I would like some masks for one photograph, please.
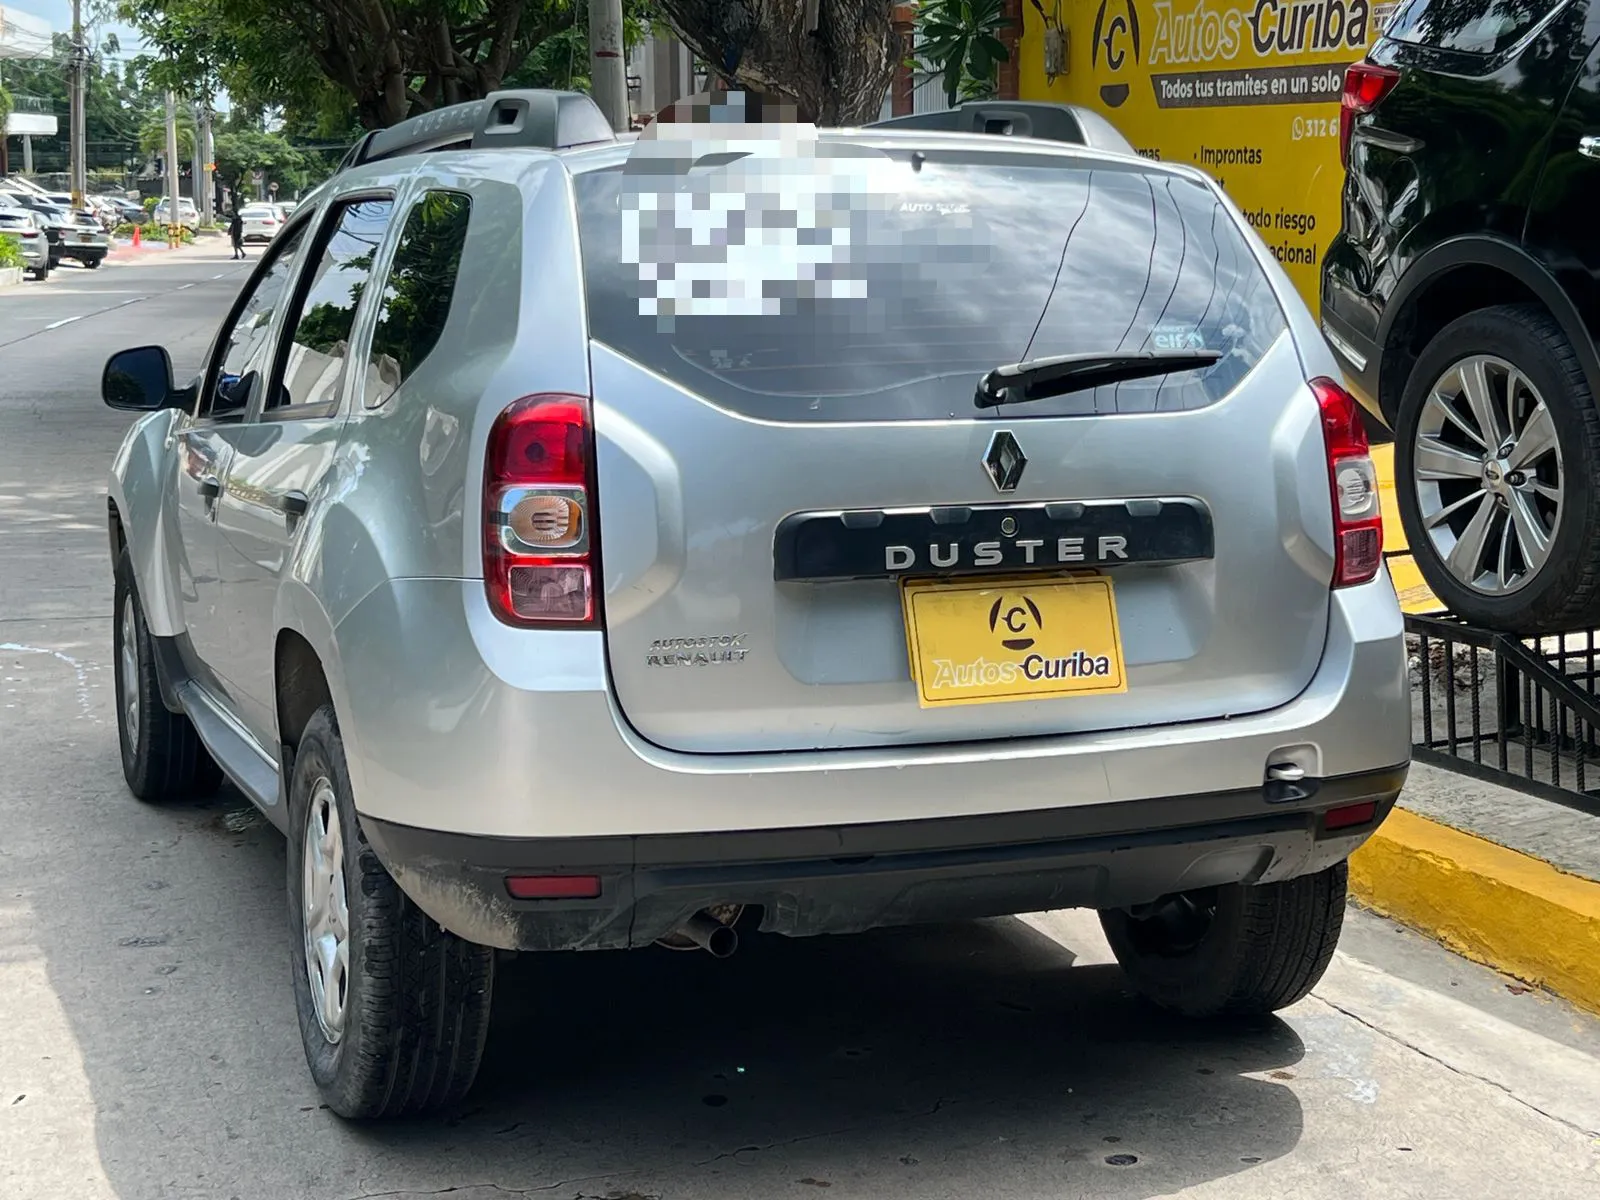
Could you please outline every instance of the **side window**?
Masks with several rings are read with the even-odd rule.
[[[280,382],[263,407],[266,414],[292,415],[295,410],[321,407],[337,400],[357,308],[372,271],[375,254],[387,230],[394,202],[386,199],[357,201],[333,210],[331,226],[302,295],[293,333],[282,362]]]
[[[304,235],[303,226],[275,247],[273,261],[246,300],[227,336],[226,347],[209,399],[195,414],[200,417],[210,416],[219,419],[240,418],[248,407],[254,395],[262,386],[270,365],[268,361],[269,337],[273,315],[284,301],[295,254]]]
[[[431,353],[440,338],[449,315],[469,223],[471,202],[466,194],[434,190],[420,199],[407,216],[384,290],[369,357],[364,399],[368,407],[377,407],[386,401]]]

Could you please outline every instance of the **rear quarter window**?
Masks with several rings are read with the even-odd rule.
[[[1384,29],[1385,36],[1399,41],[1450,51],[1490,55],[1502,53],[1532,32],[1539,23],[1565,4],[1566,0],[1404,0]]]
[[[973,416],[977,379],[996,366],[1052,355],[1152,350],[1215,349],[1223,356],[1213,368],[1036,401],[1015,409],[1019,416],[1175,411],[1205,407],[1231,392],[1285,330],[1284,315],[1244,231],[1205,184],[1141,166],[1010,152],[912,151],[908,146],[871,165],[876,193],[869,203],[815,180],[801,211],[786,211],[769,197],[728,199],[730,185],[705,168],[651,186],[645,233],[623,219],[624,210],[642,207],[618,167],[575,177],[591,335],[595,340],[722,407],[755,417],[789,421],[915,420]]]

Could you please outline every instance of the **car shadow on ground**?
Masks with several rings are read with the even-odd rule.
[[[51,974],[80,1046],[96,1112],[100,1163],[120,1200],[187,1193],[241,1200],[451,1194],[458,1200],[524,1193],[576,1197],[748,1197],[831,1188],[830,1195],[1160,1196],[1286,1156],[1302,1137],[1301,1103],[1282,1082],[1305,1051],[1291,1027],[1274,1018],[1216,1027],[1169,1018],[1131,996],[1117,967],[1076,964],[1072,950],[1015,918],[802,941],[749,934],[732,960],[670,950],[507,957],[498,970],[495,1014],[479,1083],[459,1110],[433,1118],[350,1126],[323,1110],[303,1066],[290,1001],[282,839],[230,788],[212,802],[139,812],[142,823],[168,829],[103,877],[103,904],[75,889],[71,873],[34,885],[52,921],[39,925],[42,940],[77,944]],[[81,945],[98,940],[107,951],[85,956]]]

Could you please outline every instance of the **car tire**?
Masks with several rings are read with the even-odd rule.
[[[152,803],[186,799],[215,792],[223,777],[186,715],[170,711],[163,702],[152,641],[138,595],[129,553],[123,548],[116,563],[114,585],[113,652],[119,746],[125,779],[135,798]]]
[[[1100,914],[1102,926],[1116,958],[1136,989],[1157,1005],[1196,1018],[1259,1015],[1286,1008],[1306,996],[1325,973],[1339,939],[1347,896],[1347,866],[1343,862],[1321,872],[1261,886],[1234,884],[1166,898],[1142,911],[1106,910]]]
[[[308,1066],[326,1105],[349,1120],[428,1113],[460,1102],[476,1078],[488,1027],[496,952],[446,932],[403,893],[368,844],[355,812],[339,729],[331,706],[322,706],[309,721],[295,753],[289,803],[288,889],[294,998]]]
[[[1408,544],[1423,577],[1438,600],[1467,622],[1519,635],[1556,633],[1600,624],[1600,413],[1577,355],[1558,323],[1540,306],[1517,305],[1480,309],[1445,326],[1419,356],[1399,405],[1395,425],[1397,501]],[[1484,402],[1495,427],[1487,441],[1501,443],[1486,453],[1481,427]]]
[[[33,269],[29,272],[34,280],[42,282],[48,279],[50,272],[49,264],[47,264]]]
[[[86,268],[91,270],[96,269],[100,266],[103,260],[99,257],[93,257],[84,259],[83,264]]]

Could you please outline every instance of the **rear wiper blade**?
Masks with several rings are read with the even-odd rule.
[[[1210,367],[1224,356],[1216,350],[1188,350],[1115,353],[1096,353],[1043,357],[995,368],[980,379],[974,397],[974,406],[981,409],[1054,397],[1115,383]]]

